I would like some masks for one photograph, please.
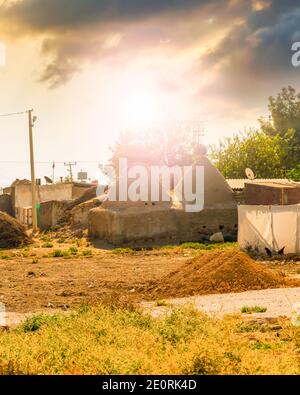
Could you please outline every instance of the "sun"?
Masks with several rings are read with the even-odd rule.
[[[161,95],[157,92],[148,90],[141,92],[135,92],[131,94],[127,97],[126,102],[124,106],[124,112],[125,118],[130,125],[135,126],[146,127],[154,124],[160,121],[162,114],[161,110],[162,100]]]
[[[133,70],[136,72],[125,73],[119,86],[117,86],[118,93],[115,94],[116,102],[116,106],[118,109],[118,115],[122,121],[124,128],[143,129],[154,126],[162,122],[164,115],[163,107],[164,109],[166,106],[166,97],[159,84],[151,74],[145,70]]]

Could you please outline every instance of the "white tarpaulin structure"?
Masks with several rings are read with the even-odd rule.
[[[273,251],[279,251],[285,246],[284,253],[300,253],[300,205],[278,206],[266,206],[242,205],[238,207],[239,221],[238,241],[241,248],[245,249],[250,247],[258,249],[261,252],[265,252],[266,247]]]

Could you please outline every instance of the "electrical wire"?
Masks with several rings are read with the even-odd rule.
[[[0,117],[7,117],[11,116],[22,115],[26,113],[28,113],[28,111],[23,111],[21,112],[10,113],[4,114],[0,114]]]
[[[28,161],[0,161],[0,164],[30,164],[30,162]],[[56,164],[63,164],[66,162],[58,161],[35,161],[36,164],[53,164],[53,162]],[[102,161],[76,161],[77,163],[82,164],[98,164]]]

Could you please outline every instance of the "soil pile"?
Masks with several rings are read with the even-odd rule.
[[[267,268],[262,264],[253,260],[246,254],[240,251],[232,250],[228,250],[224,252],[212,252],[195,258],[177,270],[164,277],[155,285],[148,289],[148,294],[155,298],[182,297],[196,295],[241,292],[249,290],[299,286],[300,282],[295,280],[288,280]]]
[[[92,187],[86,190],[81,196],[70,203],[69,202],[68,209],[71,210],[75,207],[92,199],[96,198],[96,194],[97,186],[92,186]]]
[[[14,248],[19,246],[22,244],[26,244],[30,243],[30,238],[26,234],[25,229],[18,221],[7,214],[3,212],[0,212],[0,248]]]

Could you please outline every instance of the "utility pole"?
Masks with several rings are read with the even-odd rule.
[[[70,175],[70,179],[72,183],[73,181],[73,175],[72,166],[76,166],[77,164],[77,162],[71,163],[73,162],[68,162],[67,164],[65,161],[64,166],[67,166],[68,167],[68,171]]]
[[[35,173],[34,158],[33,137],[33,131],[34,121],[35,123],[37,117],[33,116],[33,109],[29,110],[28,111],[29,133],[30,156],[31,172],[31,181],[32,203],[32,218],[33,232],[36,232],[38,229],[37,219],[36,202],[36,184]]]
[[[54,184],[55,176],[55,163],[53,160],[52,171],[52,181]]]

